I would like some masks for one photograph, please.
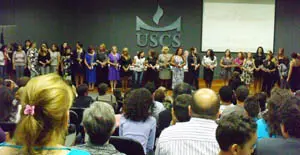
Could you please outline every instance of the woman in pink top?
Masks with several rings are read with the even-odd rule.
[[[243,52],[239,52],[237,58],[234,59],[234,63],[236,66],[235,68],[234,66],[234,71],[236,71],[240,73],[241,75],[242,73],[242,72],[241,68],[243,64],[244,60],[244,53]]]

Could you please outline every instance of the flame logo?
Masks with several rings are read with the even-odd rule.
[[[161,9],[160,5],[158,5],[157,10],[153,17],[154,24],[155,22],[158,26],[160,20],[163,15],[163,12],[164,14],[162,7]]]

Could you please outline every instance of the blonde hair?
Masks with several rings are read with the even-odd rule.
[[[68,111],[72,104],[74,97],[71,87],[63,81],[63,80],[59,75],[55,74],[49,74],[42,76],[36,77],[31,79],[28,83],[23,89],[23,93],[21,95],[21,103],[22,107],[21,112],[21,118],[19,123],[16,129],[14,139],[16,145],[23,145],[22,153],[31,155],[40,154],[42,150],[35,150],[34,148],[35,146],[40,147],[50,144],[56,145],[57,144],[63,144],[65,135],[67,130],[68,116]],[[34,113],[33,115],[26,115],[23,113],[26,105],[35,106]]]
[[[126,52],[126,56],[129,55],[128,50],[129,52],[128,48],[124,47],[126,48],[123,48],[122,53],[124,56]]]
[[[100,43],[100,47],[103,47],[105,50],[106,46],[103,42],[101,45]]]

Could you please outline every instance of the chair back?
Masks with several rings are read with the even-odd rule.
[[[119,151],[128,155],[145,155],[143,147],[140,143],[132,139],[124,137],[111,136],[110,139],[110,144],[114,145],[115,148]]]
[[[83,111],[84,113],[85,108],[79,108],[71,107],[70,111],[71,110],[75,112],[76,112],[77,116],[78,114],[78,120],[80,124],[82,121],[83,115]]]

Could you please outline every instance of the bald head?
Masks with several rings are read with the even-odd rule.
[[[205,88],[204,88],[196,91],[193,95],[193,101],[191,105],[192,115],[194,117],[211,118],[215,118],[219,110],[220,105],[218,96],[216,94],[213,90]]]

